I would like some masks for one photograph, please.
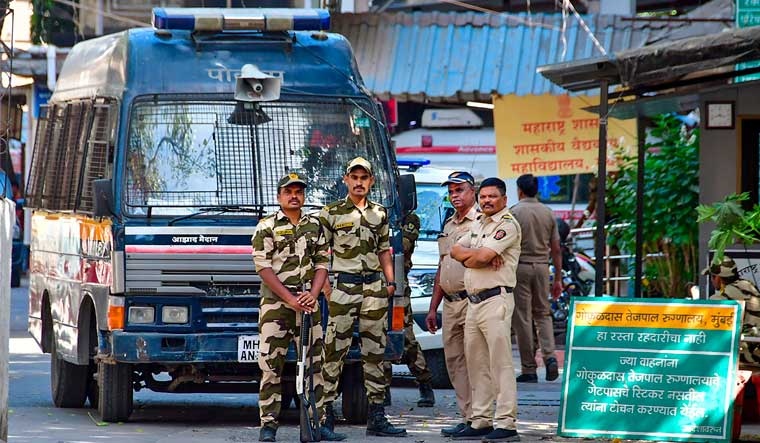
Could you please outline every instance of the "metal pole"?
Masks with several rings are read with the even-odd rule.
[[[604,295],[605,259],[604,261],[606,243],[605,236],[605,229],[606,217],[605,210],[606,176],[607,140],[608,88],[608,80],[601,80],[600,84],[599,141],[598,167],[596,215],[595,254],[595,295],[599,297]]]
[[[642,297],[643,261],[644,257],[643,250],[644,188],[646,131],[644,118],[640,117],[637,120],[638,153],[637,164],[636,214],[635,253],[634,297]]]

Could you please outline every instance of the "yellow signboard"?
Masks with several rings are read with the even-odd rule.
[[[525,96],[507,95],[493,97],[497,157],[500,177],[516,177],[528,173],[538,176],[591,173],[596,171],[598,162],[599,116],[582,108],[598,105],[599,97],[558,95]],[[608,170],[617,170],[619,156],[624,152],[627,156],[636,154],[636,120],[619,120],[610,118],[608,126],[608,153],[607,164]]]

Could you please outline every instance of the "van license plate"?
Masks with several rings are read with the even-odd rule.
[[[251,336],[238,336],[238,361],[242,363],[257,363],[259,354],[259,336],[255,335]]]

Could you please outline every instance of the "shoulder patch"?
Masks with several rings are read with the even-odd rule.
[[[513,216],[511,214],[507,213],[502,216],[502,219],[511,220],[513,219]]]
[[[494,239],[499,240],[503,239],[506,235],[506,231],[501,229],[500,229],[496,231],[494,235]]]

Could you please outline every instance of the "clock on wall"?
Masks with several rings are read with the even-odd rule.
[[[706,102],[705,106],[706,116],[706,129],[734,129],[734,101],[715,101],[713,102]]]

